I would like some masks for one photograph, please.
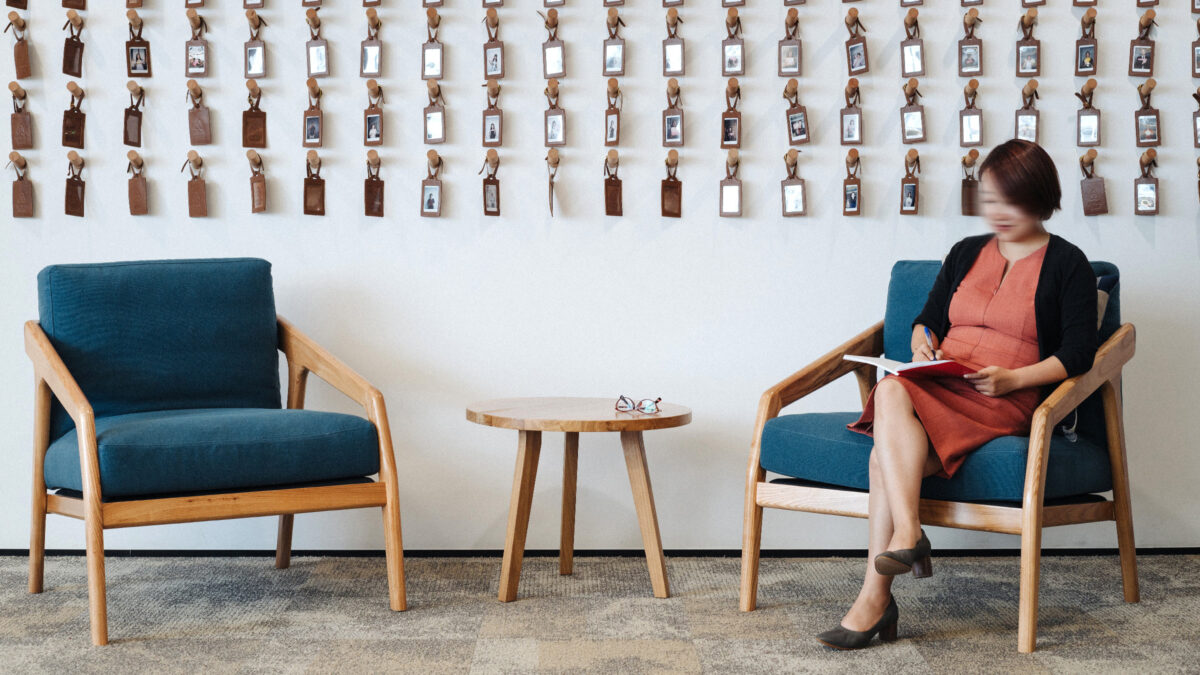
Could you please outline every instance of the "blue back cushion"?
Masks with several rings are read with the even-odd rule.
[[[910,361],[912,357],[911,345],[912,323],[923,307],[942,264],[938,261],[901,261],[894,263],[888,290],[884,329],[884,357],[904,362]],[[1119,273],[1117,267],[1111,263],[1094,260],[1091,264],[1096,276],[1114,276],[1116,280],[1112,287],[1099,332],[1099,341],[1101,345],[1120,326]],[[1095,439],[1105,439],[1105,430],[1099,391],[1078,408],[1080,416],[1077,430]]]
[[[221,259],[136,262],[49,266],[38,274],[40,324],[91,404],[97,418],[145,411],[202,408],[280,408],[276,321],[270,263],[257,259]],[[51,439],[59,438],[75,426],[57,401],[51,413]]]

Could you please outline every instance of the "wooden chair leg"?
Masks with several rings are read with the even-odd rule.
[[[87,576],[88,580],[89,609],[92,643],[97,646],[102,646],[108,643],[105,572],[105,561],[103,543],[103,530],[98,515],[89,513],[85,518]]]
[[[46,512],[46,494],[44,484],[39,491],[37,483],[41,481],[35,480],[35,490],[32,502],[32,516],[29,558],[29,568],[28,589],[30,593],[39,593],[43,592],[44,576],[44,555]]]
[[[523,431],[519,432],[519,443],[510,506],[498,597],[501,602],[509,602],[516,599],[524,551],[541,443],[541,431]]]
[[[1129,602],[1138,602],[1140,598],[1128,472],[1119,387],[1119,381],[1111,381],[1102,386],[1102,390],[1109,446],[1113,493],[1114,510],[1122,578],[1124,601]]]
[[[621,439],[640,527],[654,596],[658,598],[669,598],[669,587],[659,528],[655,508],[643,441],[641,431],[621,431]]]
[[[744,511],[740,597],[739,610],[746,612],[753,611],[756,607],[760,557],[763,508],[756,503],[756,484],[765,478],[765,472],[760,468],[751,472],[746,491]]]
[[[49,419],[51,403],[51,391],[46,383],[39,379],[35,388],[34,442],[34,453],[32,487],[31,530],[30,537],[28,589],[30,593],[42,593],[44,585],[44,555],[47,499],[44,478],[44,461],[49,442]]]
[[[291,549],[294,520],[294,514],[283,514],[279,516],[275,565],[276,569],[287,569],[290,565]]]
[[[570,575],[573,571],[573,558],[578,458],[579,432],[566,432],[564,446],[563,484],[562,493],[562,514],[560,540],[560,575]]]
[[[392,611],[405,611],[407,607],[406,584],[405,580],[401,523],[397,489],[395,485],[389,486],[388,502],[383,510],[388,586],[389,590],[389,605]]]
[[[1035,527],[1026,527],[1021,536],[1021,554],[1018,629],[1018,650],[1022,653],[1031,653],[1035,651],[1037,636],[1038,597],[1040,576],[1041,533],[1040,516]]]

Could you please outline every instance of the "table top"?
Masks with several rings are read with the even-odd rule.
[[[498,399],[480,402],[466,407],[466,417],[469,421],[484,425],[509,429],[535,431],[600,432],[655,430],[683,426],[691,422],[691,410],[684,406],[668,403],[660,403],[661,412],[654,414],[618,412],[615,408],[616,398],[537,397]]]

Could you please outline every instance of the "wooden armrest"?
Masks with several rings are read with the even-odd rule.
[[[867,356],[877,356],[883,352],[883,321],[881,320],[852,338],[767,390],[762,397],[762,401],[774,400],[780,409],[815,391],[846,374],[863,367],[872,368],[870,365],[844,360],[843,356],[847,354]]]
[[[284,353],[290,365],[304,372],[310,372],[316,375],[344,394],[362,405],[369,413],[378,399],[381,404],[382,394],[364,378],[309,337],[298,330],[282,316],[277,316],[279,349]]]
[[[24,331],[26,352],[32,362],[36,376],[46,383],[78,428],[91,428],[94,415],[91,405],[37,321],[26,321]]]

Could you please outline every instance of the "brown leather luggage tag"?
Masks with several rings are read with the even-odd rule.
[[[740,100],[740,88],[737,84],[736,78],[731,78],[725,94],[727,103],[726,111],[722,112],[720,145],[721,149],[728,149],[741,148],[741,113],[735,109]]]
[[[918,152],[914,149],[907,152],[905,159],[905,176],[901,179],[900,200],[900,215],[914,215],[918,213],[919,207],[919,180],[920,162]]]
[[[498,39],[499,16],[494,8],[489,8],[486,13],[484,23],[487,34],[487,41],[483,44],[484,79],[503,79],[505,71],[504,56],[504,43]]]
[[[195,83],[192,79],[189,83],[189,90],[188,95],[192,105],[188,112],[188,126],[191,145],[207,145],[212,143],[210,112],[208,107],[202,105],[203,93],[198,86],[192,87]]]
[[[75,77],[82,77],[82,61],[84,49],[84,44],[81,39],[82,19],[77,22],[68,21],[64,28],[69,30],[69,36],[65,39],[63,51],[62,70],[64,74]]]
[[[23,10],[28,8],[28,0],[7,0],[6,5],[12,7]]]
[[[619,160],[616,156],[615,151],[611,151],[604,164],[604,182],[605,216],[622,216],[622,182],[618,176]]]
[[[12,147],[14,150],[33,149],[32,115],[25,110],[25,99],[18,100],[15,96],[13,102],[14,111],[10,117],[10,123]]]
[[[365,146],[378,146],[383,144],[382,133],[382,123],[383,119],[381,105],[384,101],[382,87],[376,86],[373,94],[371,90],[371,85],[375,80],[368,80],[368,104],[363,113],[363,141]]]
[[[979,214],[978,209],[978,204],[979,182],[972,174],[962,179],[961,190],[961,213],[965,216],[974,216]]]
[[[379,177],[380,166],[376,155],[374,165],[369,156],[367,164],[367,176],[364,182],[364,214],[369,217],[384,217],[384,181]]]
[[[737,177],[737,173],[740,166],[740,161],[734,157],[737,151],[731,150],[725,165],[726,177],[720,181],[719,192],[719,217],[741,217],[743,209],[743,196],[742,183]]]
[[[188,9],[187,16],[191,31],[191,39],[185,42],[185,75],[190,78],[208,76],[210,54],[207,41],[202,37],[208,27],[205,19],[197,14],[195,9]]]
[[[150,45],[148,41],[142,38],[142,28],[140,24],[135,28],[131,22],[129,29],[129,39],[125,44],[127,72],[127,77],[152,77],[152,67]]]
[[[131,91],[130,98],[130,105],[124,110],[123,139],[124,144],[134,147],[141,147],[142,129],[142,113],[140,109],[144,101],[144,91],[139,91],[136,97]]]
[[[795,217],[807,215],[807,199],[808,195],[805,180],[798,176],[798,161],[799,151],[795,149],[789,149],[784,157],[786,172],[786,176],[781,182],[781,208],[783,217]]]
[[[267,131],[266,118],[266,113],[260,109],[261,92],[255,84],[248,98],[250,108],[242,112],[242,141],[243,147],[252,148],[265,148]],[[248,83],[254,83],[253,79]]]
[[[722,77],[741,76],[745,74],[745,49],[744,40],[740,36],[742,28],[741,21],[736,9],[730,9],[725,20],[725,28],[727,32],[727,38],[722,41],[721,61]]]
[[[246,153],[251,167],[251,175],[249,179],[251,208],[251,213],[261,213],[266,211],[267,205],[267,186],[264,173],[264,167],[260,156],[255,151],[251,150]]]
[[[320,166],[318,161],[318,167],[314,170],[311,162],[306,162],[306,169],[307,175],[304,181],[303,204],[303,214],[308,215],[325,216],[325,180],[320,177]]]
[[[608,89],[606,93],[607,105],[604,115],[604,145],[608,147],[618,146],[620,141],[620,120],[622,97],[615,78],[609,78]]]
[[[440,144],[446,141],[446,115],[444,102],[439,84],[434,81],[430,80],[428,93],[429,103],[423,110],[424,128],[424,143],[429,144]]]
[[[206,184],[201,176],[203,171],[202,164],[198,165],[199,158],[191,152],[181,171],[189,170],[190,176],[187,185],[187,196],[189,217],[208,217],[207,204]]]
[[[662,217],[681,218],[682,187],[681,182],[676,176],[674,169],[670,169],[667,177],[661,181],[660,199],[661,203],[661,213]]]
[[[12,214],[14,218],[33,218],[34,207],[33,188],[32,182],[27,178],[27,167],[13,165],[16,172],[16,178],[12,184]]]
[[[247,17],[249,24],[249,38],[243,45],[243,71],[245,79],[263,78],[267,76],[267,67],[268,63],[266,51],[266,43],[260,39],[261,28],[266,25],[265,21],[255,13],[248,12]]]
[[[4,30],[5,33],[11,28],[16,39],[13,48],[15,78],[19,80],[31,77],[31,67],[29,55],[29,45],[26,39],[25,22],[18,16],[14,21],[8,23]]]
[[[65,214],[70,216],[83,217],[85,210],[85,182],[81,176],[83,162],[79,159],[79,165],[69,161],[68,174],[65,187]]]
[[[87,0],[62,0],[62,7],[67,9],[86,10],[86,6]]]
[[[438,177],[442,167],[442,159],[430,150],[433,154],[427,164],[427,177],[421,181],[420,207],[419,212],[422,217],[440,217],[442,208],[442,183]],[[381,201],[382,199],[382,181],[379,188]]]
[[[63,146],[80,149],[84,149],[86,115],[79,108],[81,98],[73,93],[70,107],[63,114],[62,132],[61,139]]]
[[[135,165],[132,160],[127,167],[127,171],[130,175],[128,182],[128,195],[129,211],[131,216],[148,215],[148,189],[147,182],[143,174],[143,165]]]
[[[1080,183],[1083,212],[1085,216],[1103,215],[1109,213],[1104,178],[1093,175],[1083,178]]]

